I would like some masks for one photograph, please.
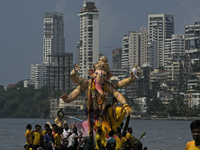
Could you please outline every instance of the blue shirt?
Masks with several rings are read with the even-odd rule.
[[[44,138],[44,142],[46,142],[47,149],[51,148],[52,144],[53,136],[54,135],[50,136],[47,134],[45,134]]]

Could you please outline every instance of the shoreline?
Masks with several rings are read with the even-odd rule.
[[[173,117],[162,117],[152,116],[150,117],[131,117],[131,120],[169,120],[184,121],[189,121],[196,120],[200,120],[200,117],[175,117],[177,116]]]
[[[185,121],[200,120],[200,117],[176,117],[178,116],[170,117],[163,117],[153,116],[143,117],[139,115],[131,115],[130,120],[170,120]],[[69,116],[75,117],[79,119],[83,119],[83,120],[87,119],[87,116],[85,115],[71,115]],[[50,119],[54,119],[56,118],[52,118]],[[67,118],[69,118],[68,116]]]

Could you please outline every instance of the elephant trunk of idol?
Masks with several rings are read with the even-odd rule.
[[[96,89],[103,99],[104,96],[105,98],[105,95],[103,91],[100,83],[96,83]]]

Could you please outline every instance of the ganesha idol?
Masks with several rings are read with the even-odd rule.
[[[103,132],[102,136],[102,140],[105,139],[104,144],[106,140],[106,135],[111,129],[115,131],[121,124],[124,118],[126,113],[128,117],[132,111],[123,95],[116,90],[116,89],[124,87],[130,85],[137,78],[134,76],[139,76],[140,72],[137,72],[137,75],[134,75],[132,71],[130,74],[130,77],[117,82],[118,83],[110,83],[109,81],[112,75],[109,71],[108,59],[104,55],[98,59],[100,60],[92,67],[94,68],[89,69],[89,74],[91,79],[87,80],[82,78],[77,75],[77,71],[81,69],[81,65],[80,67],[77,63],[74,68],[70,74],[72,81],[78,85],[78,87],[68,95],[64,93],[61,97],[63,101],[69,103],[73,101],[85,91],[88,100],[87,107],[88,114],[87,112],[87,120],[83,122],[76,125],[78,129],[84,130],[85,136],[89,132],[97,131],[98,128],[101,128]],[[107,101],[108,94],[111,94],[113,97],[113,104],[111,105],[108,104]],[[118,107],[116,103],[120,102],[122,107]]]

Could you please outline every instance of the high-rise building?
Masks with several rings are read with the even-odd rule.
[[[140,46],[140,63],[139,61],[140,66],[142,66],[147,63],[148,54],[147,51],[148,39],[148,35],[147,31],[145,27],[141,27],[140,30],[140,44],[139,42]]]
[[[185,51],[189,56],[190,54],[191,62],[192,63],[196,63],[200,62],[200,23],[196,22],[195,23],[194,25],[189,25],[185,26]]]
[[[122,68],[125,69],[129,69],[129,36],[125,35],[124,36],[122,39]]]
[[[112,51],[113,65],[113,69],[121,69],[121,63],[122,53],[122,49],[121,48],[117,48]]]
[[[139,66],[143,66],[142,65],[147,63],[147,32],[146,28],[142,27],[141,29],[140,27],[140,32],[136,31],[131,31],[129,35],[129,66],[130,68],[128,69],[132,69],[135,65]]]
[[[95,2],[88,2],[84,1],[83,3],[83,7],[78,15],[80,18],[80,40],[78,43],[80,44],[77,46],[78,56],[77,54],[77,59],[80,64],[82,67],[80,71],[80,76],[84,78],[88,78],[88,72],[89,68],[92,68],[92,65],[96,63],[98,61],[99,57],[99,12],[97,8],[95,6]]]
[[[156,58],[157,54],[157,47],[156,42],[150,41],[148,41],[147,50],[148,55],[147,58],[148,65],[149,63],[150,65],[153,69],[156,69],[157,68],[156,63],[157,65],[157,58],[156,60],[157,56]]]
[[[167,66],[169,62],[169,60],[172,56],[174,54],[183,55],[185,54],[184,41],[184,35],[180,34],[174,34],[170,37],[172,38],[166,39],[165,40],[165,66]]]
[[[57,54],[61,54],[65,52],[65,47],[64,30],[63,26],[64,28],[63,14],[61,13],[54,12],[52,13],[46,12],[44,18],[44,29],[43,46],[43,62],[48,63],[52,61],[48,59],[52,57],[47,57],[50,55]]]
[[[157,67],[162,66],[164,66],[165,62],[165,39],[167,39],[171,38],[171,35],[174,34],[174,17],[173,15],[161,14],[150,14],[148,17],[148,27],[149,41],[151,41],[156,42],[157,46]]]
[[[37,89],[42,87],[43,86],[48,84],[52,88],[49,90],[58,89],[65,91],[67,89],[72,88],[72,85],[70,81],[70,70],[72,70],[73,62],[73,54],[65,53],[65,47],[64,30],[64,26],[63,15],[64,14],[55,12],[51,13],[46,12],[44,18],[44,24],[43,51],[43,61],[41,64],[31,65],[31,75],[30,84],[33,84]]]
[[[139,32],[137,31],[131,31],[129,34],[129,42],[128,55],[129,65],[129,69],[131,69],[136,65],[140,66],[139,65],[140,58],[139,47],[140,49],[139,45],[140,47],[139,43],[140,41]]]
[[[48,83],[50,87],[50,91],[56,89],[63,90],[61,91],[66,91],[68,89],[72,89],[72,81],[70,79],[70,73],[73,68],[73,53],[65,53],[61,54],[54,54],[48,57],[53,60],[47,67],[47,83]]]

